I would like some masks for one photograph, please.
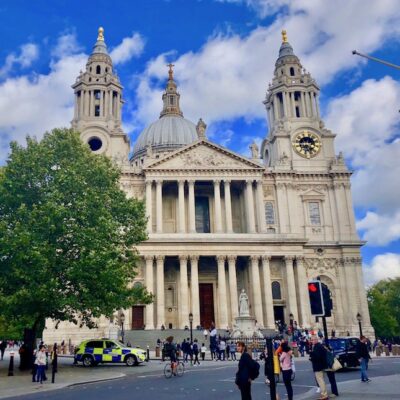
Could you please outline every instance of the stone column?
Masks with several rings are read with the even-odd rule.
[[[100,93],[100,99],[99,103],[100,107],[100,111],[99,116],[104,116],[104,91],[101,90]]]
[[[278,99],[276,95],[274,95],[273,99],[274,115],[274,120],[278,120],[280,118],[279,114],[278,103]]]
[[[296,289],[294,276],[293,263],[294,257],[290,256],[285,257],[286,268],[287,288],[287,302],[289,309],[289,313],[293,314],[295,320],[298,322],[298,311],[297,304]]]
[[[222,231],[222,222],[221,207],[220,186],[220,180],[216,180],[213,182],[214,186],[214,208],[215,232],[217,233],[221,233]]]
[[[178,228],[178,232],[180,233],[184,233],[185,231],[185,206],[184,189],[184,185],[185,181],[183,180],[179,180],[178,183],[178,206],[179,218],[178,223],[179,221]]]
[[[237,257],[235,256],[230,255],[229,257],[228,255],[229,278],[230,299],[231,307],[231,323],[233,324],[235,320],[236,317],[238,317],[238,297],[237,284],[236,265],[236,261]]]
[[[188,295],[188,275],[187,266],[188,256],[184,255],[179,256],[180,264],[180,302],[179,306],[180,324],[181,329],[182,329],[189,324]]]
[[[109,91],[107,90],[105,91],[104,92],[104,117],[106,117],[108,116],[109,100]]]
[[[292,116],[294,118],[296,117],[295,102],[295,93],[293,92],[290,93],[291,100]]]
[[[194,189],[195,181],[189,179],[188,184],[188,199],[189,205],[188,203],[189,219],[189,233],[194,233],[196,232],[195,219],[195,198]]]
[[[89,116],[94,116],[94,91],[92,90],[90,90],[90,107]]]
[[[251,271],[253,295],[253,309],[254,315],[260,327],[264,327],[263,317],[262,300],[261,291],[261,287],[259,269],[259,256],[252,255],[251,258]]]
[[[286,94],[287,94],[286,92],[282,92],[283,103],[284,117],[288,118],[288,110],[287,99]]]
[[[263,190],[262,185],[262,181],[260,180],[256,182],[257,186],[256,187],[257,203],[258,225],[259,230],[258,228],[259,233],[265,233],[266,229],[265,213],[264,198]]]
[[[157,329],[161,329],[161,326],[165,324],[165,302],[164,279],[164,256],[158,255],[156,258],[156,271],[157,277],[156,288],[157,310]]]
[[[154,289],[154,281],[153,266],[154,256],[145,256],[146,266],[145,276],[146,280],[146,286],[147,290],[151,293],[153,293]],[[155,304],[151,303],[147,305],[146,304],[146,308],[145,321],[146,329],[154,329],[154,305]]]
[[[305,103],[305,93],[303,92],[301,92],[301,109],[302,107],[301,117],[306,117],[307,115],[307,113]]]
[[[304,264],[304,257],[300,256],[296,258],[296,265],[297,269],[298,285],[300,305],[300,321],[298,321],[304,329],[305,328],[310,326],[310,315],[311,317],[310,308],[310,304],[308,292],[308,283],[306,275],[306,272]]]
[[[111,89],[109,92],[109,105],[108,116],[111,118],[113,115],[113,92]]]
[[[79,116],[81,119],[84,115],[84,90],[81,90],[80,98],[79,111]]]
[[[264,290],[266,310],[265,309],[266,318],[265,323],[265,327],[269,329],[275,329],[275,323],[274,312],[272,292],[271,280],[270,271],[270,264],[271,256],[262,256],[262,264],[263,274]]]
[[[233,233],[232,218],[231,195],[230,186],[230,181],[225,179],[224,184],[225,202],[225,206],[226,226],[226,232],[228,233]]]
[[[148,218],[147,225],[147,229],[148,233],[152,233],[152,181],[146,181],[146,213]]]
[[[162,180],[157,180],[156,183],[156,232],[158,233],[162,233],[163,229],[162,224],[163,226],[163,222],[162,207],[163,207],[162,202],[162,187],[163,183]]]
[[[255,233],[255,225],[254,204],[254,200],[252,184],[254,182],[251,180],[246,180],[246,187],[245,191],[246,199],[246,203],[247,225],[247,232],[250,233]]]
[[[191,270],[191,311],[193,315],[193,326],[194,328],[200,325],[200,314],[199,293],[199,289],[198,268],[198,264],[199,256],[195,255],[190,256]]]
[[[226,256],[217,255],[218,271],[218,289],[219,311],[219,328],[224,330],[228,326],[227,311],[227,300],[225,269],[225,262]]]

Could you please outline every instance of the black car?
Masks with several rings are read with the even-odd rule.
[[[344,368],[351,367],[358,367],[360,364],[357,357],[356,352],[357,344],[361,341],[356,337],[341,337],[329,339],[329,344],[335,357],[338,359]]]

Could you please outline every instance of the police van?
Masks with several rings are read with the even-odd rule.
[[[146,360],[146,351],[140,348],[133,348],[125,346],[124,344],[115,340],[105,339],[93,339],[84,341],[75,349],[74,363],[82,362],[83,366],[87,367],[94,366],[100,363],[124,363],[128,366],[135,366]]]

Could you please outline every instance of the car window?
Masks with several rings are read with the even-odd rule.
[[[116,349],[120,347],[115,343],[111,341],[106,341],[106,348],[109,349]]]
[[[101,341],[91,341],[87,343],[85,347],[90,348],[103,348],[103,342]]]
[[[346,347],[345,340],[331,340],[333,339],[329,340],[329,344],[333,350],[333,351],[344,350]]]
[[[357,345],[358,339],[350,339],[348,343],[348,350],[355,350]]]

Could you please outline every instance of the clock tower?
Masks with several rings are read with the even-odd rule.
[[[72,128],[80,132],[82,141],[88,144],[92,151],[97,154],[105,154],[121,165],[128,164],[128,158],[130,147],[128,136],[123,132],[121,124],[121,109],[123,104],[122,93],[123,88],[114,70],[112,60],[108,52],[104,39],[104,30],[100,27],[98,31],[98,37],[87,63],[85,71],[80,73],[72,87],[74,90],[75,100],[74,117],[72,121]]]
[[[319,101],[319,88],[316,82],[302,66],[287,38],[286,31],[282,31],[282,42],[279,52],[279,56],[275,64],[274,77],[269,86],[264,103],[267,111],[269,131],[269,137],[264,140],[262,146],[262,156],[266,165],[274,169],[279,170],[326,171],[336,159],[334,151],[334,134],[325,128],[320,116]]]

